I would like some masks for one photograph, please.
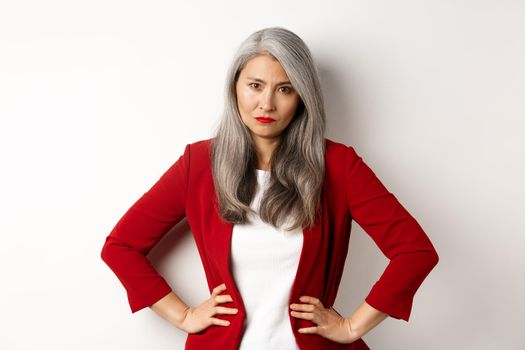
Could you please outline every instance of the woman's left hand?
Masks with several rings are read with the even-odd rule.
[[[317,334],[333,341],[345,344],[351,343],[361,337],[356,332],[352,327],[350,319],[343,317],[332,308],[325,308],[319,299],[311,296],[302,296],[298,299],[304,304],[290,304],[291,315],[298,318],[309,320],[316,324],[317,326],[301,328],[298,331],[305,334]]]

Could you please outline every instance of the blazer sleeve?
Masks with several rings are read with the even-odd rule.
[[[185,217],[186,196],[190,156],[190,145],[188,144],[183,153],[174,164],[169,167],[149,190],[142,195],[123,215],[106,238],[101,253],[102,260],[108,265],[118,278],[126,290],[129,304],[132,313],[151,305],[172,291],[165,279],[159,274],[147,259],[147,255],[156,243],[177,223]]]
[[[439,258],[435,249],[429,238],[418,223],[400,203],[393,194],[389,192],[374,173],[356,152],[352,146],[348,146],[346,157],[346,198],[349,211],[351,216],[373,240],[382,252],[390,261],[380,278],[375,282],[365,300],[371,306],[397,319],[409,320],[414,296],[422,282],[438,262]]]

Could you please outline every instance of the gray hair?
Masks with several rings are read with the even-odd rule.
[[[235,55],[226,77],[224,110],[213,140],[210,154],[213,178],[218,201],[218,211],[223,219],[233,224],[244,224],[249,222],[248,212],[254,212],[249,205],[254,197],[257,183],[256,165],[257,161],[255,147],[248,128],[242,122],[237,105],[236,83],[241,71],[249,60],[263,54],[269,54],[281,64],[294,88],[300,96],[300,101],[293,119],[280,136],[280,140],[270,159],[271,168],[269,184],[261,199],[258,214],[263,221],[279,229],[284,223],[293,223],[286,230],[294,230],[298,228],[312,227],[319,212],[321,195],[325,172],[325,114],[323,98],[318,76],[318,72],[308,47],[299,36],[282,27],[270,27],[255,32],[242,42]]]

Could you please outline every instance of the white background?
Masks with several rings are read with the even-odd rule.
[[[226,70],[239,43],[256,29],[280,24],[304,38],[319,66],[328,116],[326,137],[352,146],[425,229],[439,253],[440,261],[417,292],[409,323],[389,318],[363,337],[372,349],[525,349],[523,314],[525,310],[525,226],[524,222],[525,132],[525,2],[517,0],[393,1],[185,1],[1,1],[0,6],[0,230],[1,234],[0,349],[182,349],[186,335],[147,308],[131,315],[123,287],[99,256],[105,238],[129,206],[179,157],[187,143],[210,137],[221,113]],[[203,270],[188,224],[183,220],[149,256],[181,298],[194,307],[209,295]],[[364,298],[388,262],[364,231],[354,223],[348,259],[335,308],[349,316]]]

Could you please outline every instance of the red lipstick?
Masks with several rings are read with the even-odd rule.
[[[269,117],[263,116],[259,116],[254,119],[256,119],[261,122],[264,123],[271,123],[275,121],[275,119]]]

